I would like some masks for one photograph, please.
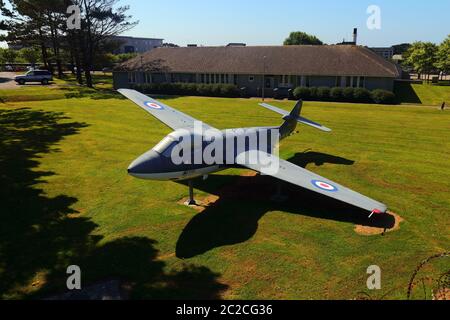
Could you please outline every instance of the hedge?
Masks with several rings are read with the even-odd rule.
[[[293,92],[295,99],[323,101],[352,102],[368,103],[387,104],[396,104],[396,98],[395,94],[389,91],[379,89],[371,91],[364,88],[355,88],[349,87],[345,88],[337,87],[332,88],[324,87],[296,87]]]
[[[354,88],[350,87],[344,88],[337,87],[333,88],[323,87],[298,87],[293,90],[294,99],[326,101],[351,102],[387,104],[396,104],[396,98],[393,92],[378,89],[371,91],[364,88]],[[206,84],[184,83],[156,83],[154,84],[138,84],[133,86],[133,88],[144,93],[153,94],[183,95],[221,97],[240,97],[246,94],[236,86],[231,84]]]
[[[355,88],[353,92],[353,97],[354,101],[359,102],[372,102],[371,93],[370,91],[364,88]]]
[[[330,90],[330,99],[333,101],[342,101],[343,99],[343,89],[340,87],[335,87]]]
[[[309,100],[310,100],[311,96],[311,92],[310,88],[306,87],[297,87],[296,89],[295,87],[293,94],[296,99]]]
[[[241,91],[235,85],[229,84],[206,84],[184,83],[155,83],[153,84],[138,84],[133,86],[133,88],[144,93],[151,94],[185,95],[196,96],[227,97],[241,97]]]
[[[318,89],[317,87],[317,92],[316,94],[318,99],[322,101],[326,101],[330,100],[330,88],[328,87],[319,87]]]
[[[371,92],[371,97],[374,102],[380,104],[395,104],[396,102],[396,98],[395,94],[389,91],[378,89]]]

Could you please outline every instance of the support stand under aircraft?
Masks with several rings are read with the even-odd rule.
[[[226,164],[215,164],[186,162],[175,164],[171,156],[183,141],[187,140],[191,141],[200,138],[200,143],[193,143],[189,151],[189,158],[205,151],[209,144],[204,142],[209,140],[202,136],[197,137],[194,128],[199,121],[156,100],[150,98],[134,90],[126,89],[118,89],[120,93],[148,112],[175,131],[168,135],[157,145],[134,161],[128,169],[129,174],[137,178],[155,180],[189,180],[189,204],[195,204],[192,179],[228,168],[237,166],[251,169],[266,175],[270,175],[276,178],[366,210],[372,215],[386,213],[387,209],[385,205],[291,163],[283,160],[272,154],[272,149],[267,150],[267,144],[259,141],[256,148],[245,142],[244,150],[224,150],[226,157],[235,160],[234,165]],[[259,105],[282,115],[284,122],[281,126],[273,127],[249,128],[260,137],[261,132],[269,130],[276,132],[280,140],[288,137],[295,131],[299,122],[326,132],[332,131],[321,125],[300,116],[302,108],[302,101],[299,101],[290,113],[279,108],[264,103]],[[277,164],[276,170],[267,170],[262,163],[249,161],[247,159],[260,159],[261,157]],[[240,129],[231,129],[231,136],[224,136],[224,140],[247,139]],[[202,128],[206,130],[214,128],[202,123]]]

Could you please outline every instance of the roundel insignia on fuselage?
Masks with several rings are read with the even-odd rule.
[[[314,186],[322,190],[330,192],[337,192],[338,190],[338,188],[328,183],[322,181],[316,180],[312,180],[311,182],[313,185]]]
[[[149,102],[144,102],[144,105],[152,109],[159,110],[165,109],[164,108],[156,103],[155,103],[148,101]]]

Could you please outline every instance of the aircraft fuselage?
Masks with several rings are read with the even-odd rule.
[[[186,133],[182,134],[176,131],[167,136],[158,144],[153,148],[135,160],[128,168],[128,172],[131,176],[142,179],[151,180],[186,180],[207,175],[216,172],[232,167],[240,167],[235,162],[236,157],[239,153],[251,150],[261,150],[265,152],[272,153],[275,145],[279,143],[279,127],[262,127],[260,128],[232,129],[221,131],[221,148],[217,148],[214,153],[220,153],[216,150],[222,150],[221,156],[217,156],[219,161],[212,162],[208,160],[205,153],[211,154],[211,139],[204,136],[196,136],[191,133],[189,134],[192,141],[189,151],[190,155],[182,154],[185,160],[181,163],[175,163],[173,158],[174,148],[186,138]]]

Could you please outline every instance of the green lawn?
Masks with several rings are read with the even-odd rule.
[[[140,181],[127,175],[126,168],[132,160],[149,149],[171,131],[128,101],[110,95],[99,98],[94,95],[61,100],[0,103],[0,204],[0,298],[38,298],[65,290],[66,267],[74,263],[82,268],[84,285],[116,277],[129,284],[132,298],[329,299],[354,299],[366,291],[374,298],[405,299],[409,279],[417,265],[426,257],[449,250],[450,166],[449,113],[430,108],[323,103],[305,103],[304,115],[334,129],[328,134],[301,126],[301,132],[282,143],[281,152],[283,157],[385,203],[405,220],[400,230],[381,236],[363,236],[354,232],[355,223],[369,223],[366,214],[299,189],[285,186],[291,200],[281,205],[268,200],[275,189],[274,180],[266,177],[238,177],[246,171],[228,170],[196,184],[197,198],[216,193],[223,198],[201,213],[177,203],[189,193],[185,185],[173,182]],[[257,100],[182,97],[165,99],[164,102],[219,128],[271,125],[281,123],[278,115],[257,106]],[[382,291],[368,292],[366,286],[366,268],[374,263],[382,268]],[[427,266],[420,275],[438,275],[448,271],[449,261],[441,259]],[[273,102],[279,106],[290,110],[293,102]],[[422,288],[414,291],[416,298],[423,298]]]
[[[22,86],[17,86],[17,88],[12,90],[8,89],[0,89],[0,103],[13,102],[39,101],[50,100],[54,100],[72,98],[90,97],[96,99],[111,98],[112,88],[112,79],[111,74],[105,74],[98,73],[93,75],[93,82],[96,89],[92,89],[78,85],[74,76],[68,73],[64,79],[54,78],[54,81],[48,86],[43,86],[38,83],[33,83]]]
[[[397,83],[396,86],[396,93],[397,97],[402,103],[415,104],[421,104],[429,106],[440,106],[444,101],[450,106],[450,85],[421,84]]]

